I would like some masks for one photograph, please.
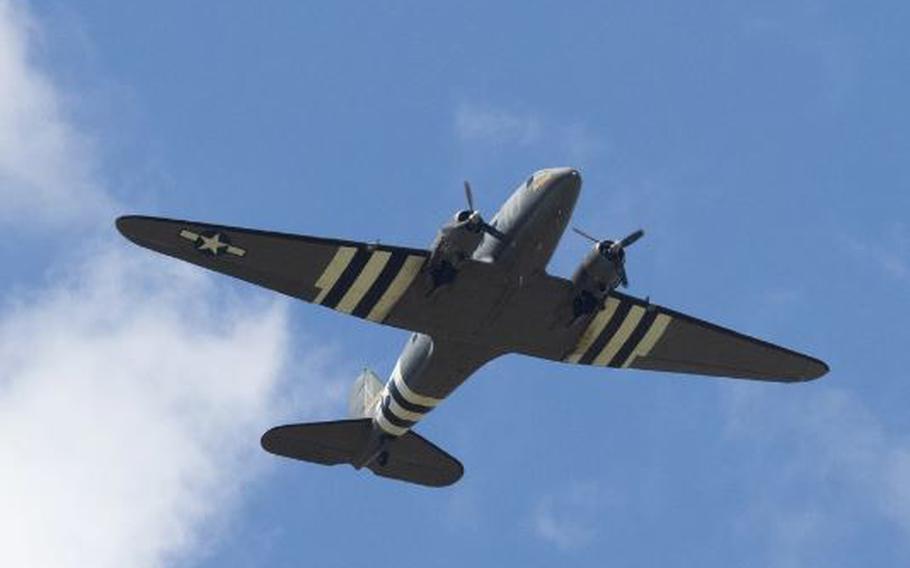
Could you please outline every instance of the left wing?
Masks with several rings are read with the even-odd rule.
[[[575,345],[562,359],[567,362],[581,364],[783,382],[805,381],[820,377],[828,371],[827,364],[817,359],[618,292],[611,292],[604,308],[591,319]]]
[[[139,216],[125,216],[117,220],[117,229],[134,243],[167,255],[274,290],[299,299],[372,321],[420,331],[427,326],[416,318],[394,313],[399,304],[408,306],[408,312],[419,313],[425,295],[420,290],[426,286],[418,276],[429,255],[426,250],[263,231],[188,221]]]

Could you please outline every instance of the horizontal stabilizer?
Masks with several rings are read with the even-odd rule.
[[[371,418],[279,426],[271,429],[264,434],[261,441],[263,448],[270,453],[294,459],[327,465],[350,464],[361,454],[370,440],[373,427]],[[391,440],[379,457],[366,465],[373,473],[380,476],[428,486],[439,487],[450,485],[459,480],[463,474],[463,467],[459,461],[411,430],[402,436]]]

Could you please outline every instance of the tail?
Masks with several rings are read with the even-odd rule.
[[[261,439],[262,446],[268,452],[285,457],[327,465],[348,464],[353,465],[370,441],[374,427],[371,418],[279,426],[267,431]],[[453,484],[463,476],[463,466],[459,461],[413,431],[409,431],[401,437],[388,440],[378,456],[365,465],[376,475],[431,487],[441,487]]]
[[[383,388],[383,384],[375,373],[368,369],[364,369],[352,386],[348,402],[349,417],[354,418],[365,418],[373,416],[380,399]]]
[[[389,437],[374,425],[372,418],[381,396],[383,386],[376,375],[367,369],[354,382],[349,400],[349,412],[353,419],[345,420],[279,426],[271,429],[262,436],[261,444],[266,451],[280,456],[327,465],[349,464],[358,469],[364,466],[380,476],[433,487],[452,485],[463,476],[463,466],[459,461],[413,431],[409,431],[397,438]]]

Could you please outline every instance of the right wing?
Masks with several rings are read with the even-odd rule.
[[[131,241],[149,249],[313,303],[361,318],[421,332],[428,326],[416,317],[394,313],[397,305],[407,305],[409,314],[420,313],[426,299],[425,284],[418,276],[429,255],[426,250],[263,231],[188,221],[138,216],[125,216],[117,220],[117,229]]]
[[[575,346],[563,359],[567,362],[586,365],[603,366],[781,382],[791,382],[815,379],[827,373],[828,367],[823,361],[631,296],[613,291],[608,298],[605,307],[592,318]]]

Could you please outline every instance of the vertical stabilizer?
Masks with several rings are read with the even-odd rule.
[[[348,404],[349,414],[350,418],[369,418],[373,416],[381,395],[383,388],[383,383],[375,373],[368,369],[364,369],[352,386]]]

